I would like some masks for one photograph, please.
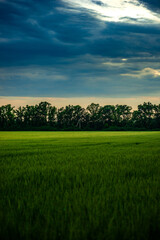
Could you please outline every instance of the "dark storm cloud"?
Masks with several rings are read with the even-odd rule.
[[[150,55],[160,56],[160,27],[158,26],[155,27],[151,26],[145,27],[147,26],[139,26],[127,24],[119,24],[111,23],[106,26],[106,27],[101,33],[101,37],[97,40],[96,41],[92,41],[92,44],[90,44],[90,51],[94,54],[98,54],[103,56],[114,57],[126,57],[131,58],[137,56],[141,56],[141,55],[146,53]]]
[[[54,1],[53,4],[45,4],[41,6],[46,1],[41,1],[40,4],[37,4],[38,1],[28,2],[23,1],[21,5],[19,1],[15,1],[11,4],[7,2],[0,2],[1,7],[0,8],[2,12],[0,24],[1,24],[0,46],[1,56],[0,63],[3,65],[18,64],[26,62],[31,64],[35,63],[36,64],[43,63],[43,57],[45,60],[44,64],[48,64],[52,57],[53,59],[61,57],[68,58],[78,55],[85,54],[86,50],[86,39],[92,36],[90,30],[94,29],[97,24],[91,17],[82,14],[78,15],[73,12],[65,12],[64,9],[56,9],[61,7],[60,1]],[[48,55],[48,62],[46,58]]]
[[[158,69],[158,64],[160,57],[160,27],[157,25],[134,24],[106,22],[99,20],[90,15],[85,11],[79,11],[65,5],[60,0],[54,1],[26,0],[17,0],[13,1],[0,1],[0,65],[1,69],[0,74],[0,95],[40,96],[41,95],[52,96],[76,96],[105,95],[142,94],[155,93],[159,86],[158,77],[152,76],[147,76],[142,74],[141,79],[132,78],[126,77],[132,72],[135,77],[138,70],[140,75],[142,69],[149,68]],[[102,5],[101,1],[94,1],[98,5]],[[158,10],[158,5],[154,0],[154,6]],[[125,57],[128,62],[121,62]],[[149,5],[153,8],[153,4]]]
[[[47,3],[44,1],[33,1],[23,1],[1,2],[1,40],[0,44],[1,58],[0,64],[4,65],[24,63],[39,64],[43,63],[43,57],[45,60],[44,64],[48,64],[53,59],[61,57],[66,58],[73,58],[76,56],[84,54],[96,54],[109,57],[118,57],[122,56],[131,57],[147,51],[151,54],[159,54],[159,36],[160,28],[151,26],[140,26],[128,24],[104,23],[99,22],[85,13],[78,13],[64,8],[61,1],[48,1]],[[153,42],[153,47],[150,46]]]
[[[103,6],[103,3],[100,1],[96,0],[92,0],[92,2],[98,5]]]
[[[145,6],[154,11],[156,11],[160,12],[160,1],[158,0],[139,0],[139,2],[144,4]]]

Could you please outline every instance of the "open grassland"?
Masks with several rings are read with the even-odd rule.
[[[0,238],[4,240],[20,239],[27,240],[35,239],[44,240],[128,240],[160,240],[160,132],[0,132],[0,195]]]

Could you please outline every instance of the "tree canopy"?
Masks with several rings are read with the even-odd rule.
[[[88,105],[86,109],[78,105],[70,105],[58,109],[54,106],[47,102],[41,102],[38,104],[29,106],[29,105],[24,106],[17,109],[10,104],[4,105],[0,107],[0,130],[134,130],[139,129],[143,130],[150,129],[160,129],[160,105],[153,104],[149,102],[138,105],[137,110],[132,111],[132,107],[127,105],[109,105],[101,106],[98,104],[92,103]]]

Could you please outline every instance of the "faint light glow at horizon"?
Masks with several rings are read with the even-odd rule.
[[[97,1],[91,0],[61,0],[64,2],[69,6],[75,9],[84,9],[88,10],[88,14],[89,13],[103,21],[116,22],[136,23],[138,24],[145,23],[152,24],[150,23],[159,24],[160,22],[160,15],[153,13],[142,4],[139,3],[138,0],[131,0],[133,1],[127,0],[101,0]]]
[[[16,108],[21,107],[19,106],[34,105],[38,104],[41,102],[47,101],[58,108],[67,106],[68,105],[81,105],[82,107],[86,107],[90,104],[94,102],[94,103],[98,103],[102,106],[107,105],[126,104],[133,107],[133,109],[137,109],[138,104],[142,104],[143,102],[147,102],[149,101],[153,103],[151,104],[159,104],[160,102],[160,97],[150,96],[141,96],[122,98],[124,97],[119,98],[111,97],[110,98],[104,97],[90,97],[64,98],[44,97],[8,97],[0,96],[0,106],[10,104]]]

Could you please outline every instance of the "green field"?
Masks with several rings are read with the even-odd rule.
[[[20,239],[25,240],[30,240],[34,239],[43,240],[120,240],[143,240],[160,239],[160,132],[0,132],[0,227],[0,238],[4,240]]]

